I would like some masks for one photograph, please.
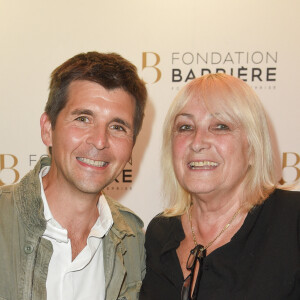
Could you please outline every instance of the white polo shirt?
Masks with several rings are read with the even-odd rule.
[[[110,209],[104,196],[100,196],[98,203],[99,216],[96,222],[92,228],[87,239],[87,245],[72,262],[72,252],[70,239],[68,237],[68,233],[53,217],[49,208],[44,191],[42,181],[42,177],[46,175],[49,171],[51,167],[47,166],[42,169],[40,173],[41,190],[41,194],[44,206],[44,214],[47,224],[43,237],[51,242],[53,246],[53,252],[48,269],[48,274],[46,284],[48,300],[105,300],[105,279],[103,259],[103,237],[107,234],[113,223],[113,220]]]

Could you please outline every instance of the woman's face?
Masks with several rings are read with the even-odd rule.
[[[191,99],[177,115],[174,122],[172,137],[172,151],[173,163],[176,176],[179,182],[187,191],[193,195],[210,195],[214,196],[219,195],[225,196],[228,193],[233,193],[240,189],[248,168],[248,142],[244,130],[238,126],[227,122],[222,122],[217,119],[208,111],[200,100],[196,99]]]

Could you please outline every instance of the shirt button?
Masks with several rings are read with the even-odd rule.
[[[24,250],[26,254],[29,254],[33,252],[34,248],[31,244],[27,244],[26,246],[25,244]]]

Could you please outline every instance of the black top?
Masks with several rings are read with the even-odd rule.
[[[252,209],[248,214],[241,228],[233,237],[230,242],[210,253],[204,260],[204,268],[199,290],[198,299],[213,300],[217,299],[228,300],[242,300],[246,299],[255,300],[300,299],[300,192],[276,190],[263,204]],[[179,217],[165,217],[157,216],[150,223],[147,229],[146,236],[147,270],[140,294],[140,300],[180,300],[180,296],[183,277],[176,250],[185,236]]]

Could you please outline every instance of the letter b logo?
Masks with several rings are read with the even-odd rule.
[[[9,154],[0,154],[0,186],[2,186],[6,184],[11,184],[16,183],[19,179],[20,176],[19,173],[14,167],[17,165],[18,161],[17,157],[13,155]],[[1,180],[6,174],[7,176],[8,177],[13,179],[11,181],[6,183]]]
[[[299,166],[300,158],[299,154],[294,152],[284,152],[283,155],[282,161],[283,177],[280,181],[280,184],[284,184],[289,181],[293,181],[296,182],[300,177],[300,170],[298,166]],[[291,175],[293,176],[288,176],[293,178],[293,180],[290,180],[286,179],[287,175]],[[293,174],[286,174],[287,172]]]
[[[148,77],[153,77],[152,73],[155,72],[155,80],[150,83],[156,83],[161,79],[161,72],[159,68],[156,66],[158,65],[160,61],[160,57],[157,53],[153,52],[143,52],[142,55],[142,70],[151,68],[151,71],[147,72]],[[146,83],[149,83],[151,82],[143,78]]]

